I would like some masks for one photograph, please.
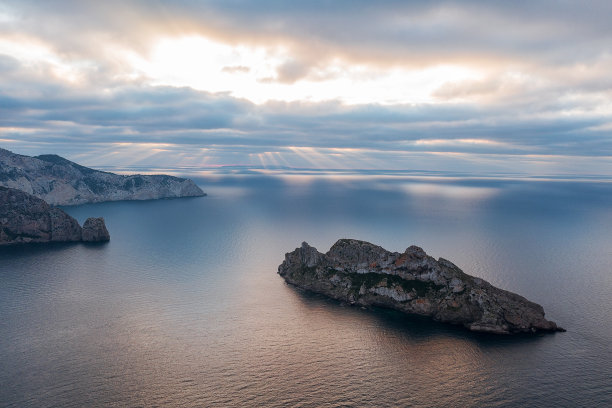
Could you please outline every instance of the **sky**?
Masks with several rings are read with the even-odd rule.
[[[513,173],[540,176],[612,176],[612,1],[406,1],[318,0],[305,2],[272,0],[148,1],[58,1],[0,0],[0,147],[28,155],[55,153],[88,166],[136,166],[209,167],[239,165],[325,169],[372,169],[450,171],[474,174]]]

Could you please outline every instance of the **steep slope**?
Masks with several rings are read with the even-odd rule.
[[[58,208],[49,206],[45,201],[19,190],[10,188],[0,187],[0,245],[27,243],[54,242],[75,242],[79,241],[96,242],[108,241],[110,237],[102,218],[90,218],[85,221],[83,229],[76,220]]]
[[[69,205],[107,201],[134,200],[204,196],[204,192],[191,180],[165,175],[133,175],[125,176],[96,170],[85,167],[56,155],[44,155],[33,157],[15,154],[5,149],[0,149],[0,186],[15,188],[26,192],[44,200],[51,205]]]
[[[542,307],[514,293],[500,289],[481,279],[466,274],[449,261],[442,258],[437,260],[427,255],[420,247],[411,246],[403,253],[391,252],[367,242],[349,239],[342,239],[337,241],[327,253],[323,254],[304,242],[301,247],[286,255],[284,262],[278,267],[278,272],[287,282],[307,290],[323,294],[335,299],[365,306],[381,306],[412,314],[429,316],[438,321],[462,325],[473,331],[506,334],[524,332],[551,331],[563,331],[553,322],[545,319]]]

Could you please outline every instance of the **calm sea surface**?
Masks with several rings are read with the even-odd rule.
[[[197,182],[210,196],[190,199],[106,203],[65,208],[82,223],[88,216],[104,216],[112,241],[102,245],[67,244],[0,248],[0,407],[124,406],[285,407],[437,406],[470,407],[612,407],[612,184],[602,182],[412,179],[397,175],[347,174],[261,174],[238,171],[198,177]],[[366,240],[398,252],[413,244],[423,247],[431,256],[448,258],[464,270],[543,305],[548,317],[567,329],[566,333],[521,337],[482,335],[385,310],[368,310],[347,306],[288,287],[276,272],[286,253],[306,241],[325,253],[339,237]]]

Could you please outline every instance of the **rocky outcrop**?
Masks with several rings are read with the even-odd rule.
[[[120,175],[99,171],[85,167],[56,155],[44,155],[33,157],[15,154],[5,149],[0,149],[0,186],[18,189],[42,199],[52,205],[70,205],[108,201],[129,200],[144,200],[153,199],[204,196],[204,192],[191,180],[165,175]]]
[[[110,236],[108,231],[105,225],[104,219],[100,217],[98,218],[88,218],[83,225],[82,230],[82,241],[87,242],[105,242],[110,240]]]
[[[52,206],[49,210],[49,214],[51,223],[50,240],[56,242],[67,242],[80,241],[82,238],[82,230],[77,220],[67,214],[62,210]],[[40,215],[43,220],[47,214],[43,213],[38,215]]]
[[[0,187],[0,245],[27,243],[54,242],[72,242],[85,241],[94,242],[108,241],[110,237],[102,218],[90,218],[85,221],[84,228],[81,228],[77,221],[59,208],[49,206],[45,201],[19,190],[10,188]]]
[[[335,243],[327,253],[323,254],[304,242],[300,248],[286,254],[284,262],[278,267],[278,273],[289,283],[307,290],[323,294],[335,299],[357,305],[386,307],[407,313],[428,316],[438,321],[461,325],[473,331],[503,334],[546,331],[564,331],[553,322],[545,319],[542,306],[532,302],[517,294],[500,289],[479,278],[468,275],[451,262],[442,258],[436,260],[428,255],[420,247],[411,246],[403,253],[391,252],[367,242],[349,239],[341,239]]]

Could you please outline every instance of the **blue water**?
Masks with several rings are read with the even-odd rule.
[[[205,174],[195,180],[210,195],[191,199],[105,203],[64,208],[81,222],[89,216],[104,216],[111,235],[111,243],[99,245],[70,244],[0,248],[0,407],[107,406],[265,406],[334,407],[457,406],[532,407],[612,406],[612,184],[604,182],[494,179],[484,180],[368,174],[262,174],[239,171]],[[566,333],[513,337],[474,334],[463,329],[389,311],[354,308],[288,287],[275,272],[286,254],[305,241],[325,252],[340,237],[363,239],[397,252],[415,243],[435,257],[446,257],[468,272],[543,305],[548,317],[567,329]]]

